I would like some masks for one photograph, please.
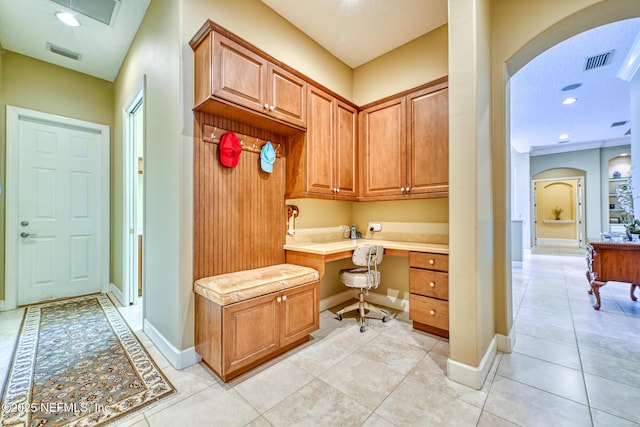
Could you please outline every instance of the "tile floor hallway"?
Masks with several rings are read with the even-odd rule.
[[[123,308],[122,312],[156,361],[177,388],[178,393],[121,422],[119,426],[355,426],[511,426],[627,426],[640,424],[640,303],[628,300],[628,285],[610,284],[602,288],[602,308],[599,312],[592,309],[593,298],[586,293],[584,256],[547,255],[526,253],[523,268],[513,269],[513,299],[517,340],[513,354],[498,354],[482,390],[475,390],[448,380],[445,375],[448,342],[413,330],[405,312],[389,323],[371,321],[369,329],[362,335],[352,317],[338,322],[330,311],[321,312],[321,328],[310,342],[227,384],[222,383],[201,364],[176,372],[141,331],[140,315],[136,308]],[[21,316],[21,310],[0,313],[0,378],[4,377]]]

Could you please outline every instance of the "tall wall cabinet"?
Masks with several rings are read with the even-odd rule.
[[[307,191],[311,193],[332,195],[342,199],[355,199],[357,195],[356,189],[357,175],[357,109],[348,104],[313,86],[309,86],[308,105],[307,158]]]
[[[448,88],[446,79],[442,79],[420,90],[402,94],[396,97],[364,107],[360,114],[361,150],[363,154],[363,164],[361,176],[361,195],[366,198],[385,199],[401,199],[416,195],[440,197],[448,195]]]

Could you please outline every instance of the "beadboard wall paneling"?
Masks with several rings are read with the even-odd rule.
[[[239,139],[244,139],[245,145],[252,146],[256,139],[270,140],[274,146],[282,144],[280,152],[284,152],[285,138],[271,132],[201,112],[194,112],[194,280],[204,277],[284,263],[284,252],[286,221],[285,191],[286,181],[286,161],[284,156],[276,158],[272,175],[261,170],[259,152],[243,150],[236,168],[229,168],[222,165],[219,160],[217,143],[207,142],[203,133],[204,124],[222,129],[233,130]],[[219,130],[216,134],[218,141],[222,134]]]

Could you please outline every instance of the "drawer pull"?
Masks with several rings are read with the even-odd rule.
[[[281,297],[277,297],[276,301],[279,303],[281,302],[282,298]]]
[[[287,300],[287,296],[285,295],[283,296],[282,297],[282,301],[286,301]]]
[[[430,265],[434,265],[435,264],[435,260],[433,259],[429,259],[429,263]]]
[[[429,285],[431,288],[435,288],[435,282],[430,282]]]
[[[430,312],[431,315],[434,316],[435,316],[436,312],[434,309],[431,309]]]

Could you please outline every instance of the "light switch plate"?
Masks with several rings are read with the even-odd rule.
[[[381,231],[382,227],[383,226],[379,223],[371,223],[369,228],[370,228],[371,231]]]

